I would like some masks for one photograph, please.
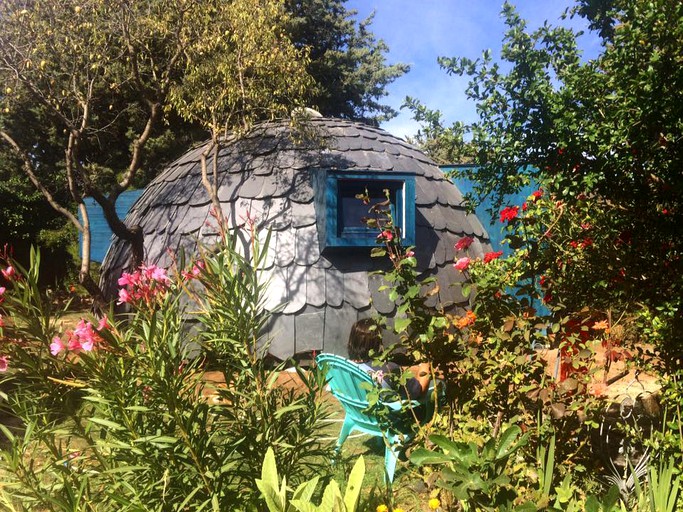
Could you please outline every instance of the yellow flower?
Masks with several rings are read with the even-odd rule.
[[[404,509],[400,508],[395,508],[394,507],[393,512],[405,512]]]
[[[376,511],[377,512],[388,512],[388,508],[386,505],[382,504],[382,505],[377,506]]]
[[[428,506],[430,510],[436,510],[440,507],[440,503],[439,499],[435,498],[433,498],[428,501]]]

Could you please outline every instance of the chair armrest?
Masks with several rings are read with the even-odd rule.
[[[416,407],[420,405],[420,402],[415,400],[403,400],[399,401],[385,402],[380,400],[379,403],[393,411],[398,411],[402,409],[407,406]]]

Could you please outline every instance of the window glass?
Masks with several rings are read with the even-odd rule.
[[[338,203],[338,228],[340,236],[347,233],[368,231],[366,219],[374,215],[371,211],[372,206],[387,202],[385,190],[389,189],[389,197],[392,214],[395,210],[396,194],[396,184],[380,183],[370,183],[364,180],[338,180],[338,187],[339,194]],[[366,189],[371,203],[366,204],[356,196],[366,193]],[[376,232],[376,227],[371,229]]]

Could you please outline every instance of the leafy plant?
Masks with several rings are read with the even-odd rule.
[[[419,466],[434,464],[445,467],[439,468],[438,486],[452,492],[464,507],[472,507],[487,510],[498,510],[510,506],[516,496],[507,472],[509,463],[515,454],[527,443],[528,435],[523,433],[518,426],[512,425],[503,431],[499,438],[489,438],[481,448],[474,443],[455,442],[441,435],[430,436],[429,441],[441,449],[437,451],[419,447],[410,456],[411,462]]]
[[[13,383],[4,396],[3,404],[23,422],[23,431],[3,430],[10,443],[0,454],[0,470],[6,483],[0,490],[1,498],[19,510],[86,510],[250,509],[259,498],[255,483],[260,463],[270,445],[285,462],[284,472],[289,482],[300,482],[315,474],[324,475],[332,446],[318,440],[317,431],[327,412],[321,397],[325,379],[317,372],[300,372],[301,390],[275,385],[281,367],[271,370],[253,348],[266,346],[268,340],[259,340],[259,330],[265,318],[261,308],[263,285],[257,277],[259,260],[239,256],[227,233],[212,251],[206,251],[201,261],[174,275],[154,266],[143,266],[121,277],[119,299],[133,309],[126,322],[80,320],[77,326],[60,334],[53,320],[39,316],[45,311],[36,309],[43,299],[33,283],[38,263],[26,273],[18,269],[5,296],[9,317],[3,317],[5,333],[21,332],[22,338],[11,338],[2,344],[7,380]],[[196,352],[207,341],[225,376],[225,388],[210,391],[204,379],[203,360]],[[223,316],[229,308],[220,296],[223,288],[235,311],[243,307],[241,322],[228,332]],[[192,289],[193,309],[201,308],[201,330],[187,326],[186,293]],[[72,396],[72,407],[59,409],[46,397]],[[23,315],[37,315],[24,325]],[[211,290],[202,296],[200,288]]]
[[[6,247],[0,257],[0,264],[6,285],[1,287],[0,302],[0,354],[6,367],[17,366],[23,369],[21,385],[14,385],[12,372],[0,374],[1,389],[13,389],[14,395],[20,395],[24,398],[14,401],[14,407],[20,409],[23,416],[32,417],[42,417],[42,421],[49,422],[73,409],[82,392],[76,387],[54,385],[58,382],[79,377],[80,369],[70,359],[50,357],[50,346],[55,335],[59,332],[62,319],[68,308],[68,303],[62,308],[55,308],[51,298],[43,293],[39,282],[40,252],[32,247],[30,254],[30,265],[27,269],[14,260]]]
[[[350,473],[346,489],[343,496],[337,483],[333,480],[325,488],[319,505],[312,504],[312,500],[320,479],[317,475],[312,479],[299,485],[290,498],[287,497],[288,491],[286,477],[283,477],[281,484],[278,474],[273,450],[269,447],[264,460],[260,479],[256,479],[256,483],[265,501],[270,512],[287,512],[294,510],[301,512],[355,512],[358,508],[361,488],[365,473],[365,465],[363,457],[359,457]]]
[[[657,466],[652,465],[648,468],[647,477],[647,482],[643,485],[637,478],[635,482],[635,497],[632,501],[637,510],[648,510],[652,512],[672,512],[678,509],[680,495],[681,479],[680,471],[672,459],[660,462]]]

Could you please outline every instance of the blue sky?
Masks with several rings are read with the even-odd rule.
[[[475,107],[465,98],[466,78],[449,76],[439,67],[436,61],[438,56],[478,58],[484,49],[491,49],[495,58],[499,55],[504,28],[500,12],[504,0],[347,0],[346,8],[358,10],[358,19],[365,19],[374,9],[375,18],[371,28],[377,37],[385,40],[389,47],[388,62],[403,62],[411,65],[411,71],[391,84],[385,102],[398,110],[406,96],[416,97],[429,107],[441,110],[447,122],[460,121],[470,122],[476,119]],[[577,29],[586,29],[582,19],[562,21],[558,20],[566,8],[573,5],[572,0],[519,0],[513,2],[521,16],[526,19],[530,30],[537,28],[546,20],[554,24],[562,23]],[[404,109],[398,117],[382,125],[384,129],[400,137],[415,134],[418,126]],[[578,40],[586,58],[591,58],[599,52],[599,43],[596,37],[587,34]]]

